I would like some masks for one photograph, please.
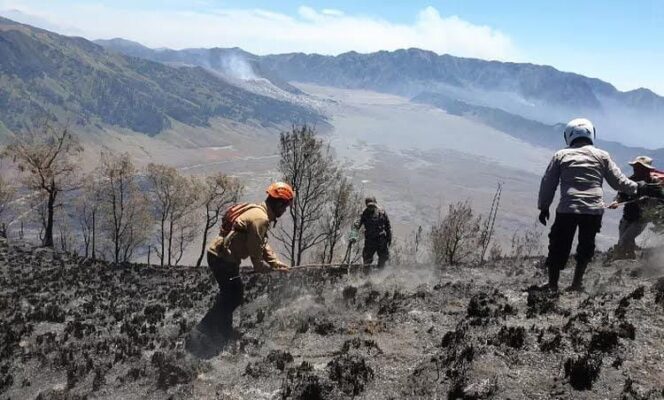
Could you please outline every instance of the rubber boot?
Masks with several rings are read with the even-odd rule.
[[[560,271],[559,269],[550,265],[547,265],[548,277],[548,282],[545,284],[537,287],[540,290],[549,290],[553,292],[558,292],[558,282]]]
[[[192,329],[185,340],[185,349],[191,354],[200,359],[209,359],[215,357],[219,352],[212,338],[211,338],[201,329],[200,324]]]
[[[583,262],[577,262],[576,268],[575,268],[573,280],[571,286],[567,288],[567,291],[575,291],[579,292],[583,291],[583,278],[585,271],[587,267],[587,263]]]

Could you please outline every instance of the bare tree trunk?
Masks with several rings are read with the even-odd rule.
[[[291,205],[292,225],[293,223],[292,232],[292,239],[290,243],[290,254],[291,266],[297,265],[296,257],[295,253],[296,247],[296,242],[295,238],[297,237],[298,228],[299,228],[298,224],[298,220],[296,216],[296,210],[298,206],[296,197],[292,206]]]
[[[92,231],[91,236],[92,236],[91,240],[91,244],[92,250],[91,252],[92,260],[96,260],[96,208],[92,213]]]
[[[47,211],[47,219],[46,223],[44,236],[43,241],[43,246],[52,248],[54,243],[53,236],[54,215],[54,211],[56,198],[56,192],[49,192],[48,196]]]
[[[89,250],[90,244],[89,239],[84,236],[84,250],[85,258],[86,260],[89,256]]]
[[[206,218],[205,229],[204,229],[202,242],[201,251],[199,256],[196,262],[196,267],[200,267],[205,253],[207,242],[208,233],[211,228],[210,224],[211,222],[209,215],[209,207],[206,206],[206,213],[207,217]]]
[[[167,265],[170,266],[172,265],[172,247],[173,235],[173,231],[174,223],[172,218],[169,223],[168,245],[168,260]]]
[[[180,240],[178,240],[178,252],[176,257],[175,264],[177,266],[181,260],[184,254],[185,247],[184,243],[185,245],[184,231],[181,231],[180,236]]]
[[[87,260],[90,254],[91,236],[91,229],[88,224],[87,217],[87,209],[88,211],[87,203],[83,202],[82,209],[78,210],[81,215],[82,220],[81,225],[81,232],[84,244],[84,256]]]
[[[162,267],[164,266],[165,250],[165,215],[163,215],[161,219],[160,239],[161,251],[159,254],[160,260],[160,266]]]

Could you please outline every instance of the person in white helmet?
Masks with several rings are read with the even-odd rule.
[[[548,284],[544,287],[557,292],[560,270],[566,266],[571,250],[574,237],[578,228],[578,245],[576,251],[576,267],[572,284],[567,290],[583,291],[583,275],[595,252],[595,238],[601,227],[604,208],[602,187],[604,180],[614,189],[630,195],[640,193],[648,188],[629,179],[623,174],[607,152],[594,147],[596,132],[592,123],[588,119],[580,118],[569,122],[564,131],[564,137],[567,147],[555,153],[541,181],[538,200],[539,220],[545,226],[550,216],[549,208],[553,201],[556,190],[560,185],[560,201],[556,211],[556,216],[549,235],[549,245],[546,263],[548,271]]]

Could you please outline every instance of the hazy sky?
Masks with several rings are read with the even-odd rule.
[[[274,1],[170,0],[0,0],[0,15],[66,34],[83,36],[90,39],[121,37],[140,42],[151,47],[239,47],[258,54],[300,51],[333,54],[354,50],[361,52],[416,47],[459,56],[543,64],[609,81],[623,91],[645,86],[664,96],[664,0],[619,1],[615,0],[590,1],[578,0],[535,1],[495,0],[384,1],[370,0],[357,1],[285,0]]]

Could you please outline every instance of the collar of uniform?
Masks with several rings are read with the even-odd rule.
[[[588,146],[595,146],[591,143],[589,143],[582,141],[574,143],[568,148],[580,148]]]
[[[269,221],[272,222],[276,221],[276,217],[272,210],[269,208],[265,202],[264,202],[259,205],[266,211],[266,212]]]

